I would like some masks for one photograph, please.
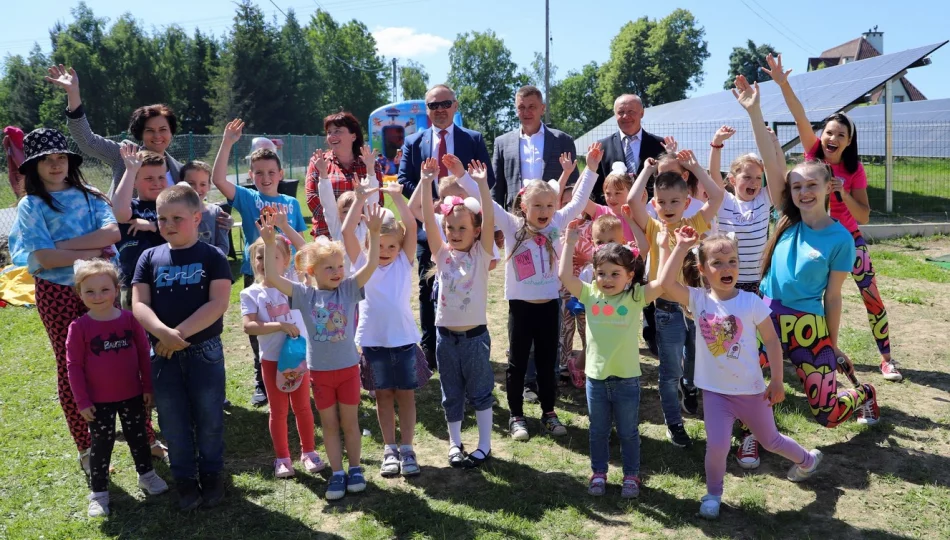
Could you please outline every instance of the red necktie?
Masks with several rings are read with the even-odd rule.
[[[439,175],[439,179],[449,175],[446,167],[443,163],[443,158],[447,152],[447,145],[446,138],[447,130],[442,128],[439,132],[440,138],[438,149]]]

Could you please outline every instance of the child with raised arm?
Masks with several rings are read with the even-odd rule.
[[[218,205],[206,201],[206,197],[211,187],[212,168],[206,162],[194,160],[186,163],[180,170],[180,181],[187,183],[197,192],[202,203],[202,219],[199,229],[199,237],[200,241],[213,245],[227,256],[230,250],[230,232],[234,222],[233,218]]]
[[[697,319],[699,327],[696,338],[696,385],[703,390],[705,428],[707,440],[705,463],[707,494],[701,499],[700,516],[709,519],[718,519],[727,458],[730,449],[732,428],[736,418],[746,424],[765,448],[793,461],[786,478],[794,482],[801,482],[813,475],[822,457],[819,450],[808,451],[796,442],[778,432],[771,407],[784,400],[782,347],[769,316],[771,311],[758,295],[735,288],[739,277],[739,255],[736,241],[725,235],[715,235],[702,241],[699,247],[699,270],[708,288],[687,287],[677,282],[678,265],[668,264],[662,269],[660,281],[666,295],[682,305],[687,305]],[[676,241],[670,260],[681,260],[699,238],[694,230],[685,226],[675,231]],[[759,362],[756,331],[760,334],[766,350],[771,374],[769,384],[764,383]],[[663,233],[660,248],[669,253],[669,242]]]
[[[587,349],[585,370],[587,399],[590,423],[590,450],[592,474],[588,490],[591,496],[605,495],[609,456],[609,441],[612,419],[616,422],[623,466],[622,498],[636,498],[642,485],[639,477],[640,459],[639,420],[640,376],[638,336],[639,314],[645,302],[653,301],[662,290],[656,281],[646,283],[644,261],[623,244],[611,242],[596,249],[593,255],[594,283],[583,283],[572,271],[573,250],[578,238],[576,219],[568,225],[568,234],[559,265],[559,276],[566,289],[584,304],[586,313]],[[682,266],[682,256],[671,263]],[[600,220],[611,218],[603,215]]]
[[[451,467],[477,468],[491,457],[492,414],[494,378],[490,363],[491,342],[487,325],[487,286],[493,236],[488,232],[494,230],[494,208],[486,204],[484,208],[473,198],[449,200],[443,208],[442,226],[446,241],[436,231],[438,227],[433,206],[432,185],[440,168],[437,159],[429,158],[421,165],[422,178],[416,189],[421,190],[422,207],[427,241],[435,259],[435,278],[438,289],[435,324],[437,329],[436,355],[442,392],[442,401],[449,434],[448,460]],[[466,454],[461,435],[461,427],[466,399],[475,412],[479,435],[477,449]],[[483,164],[477,162],[472,171],[478,183],[478,191],[483,201],[491,201],[487,178],[487,170]]]
[[[709,196],[698,213],[689,218],[683,218],[689,199],[687,183],[682,174],[674,171],[663,172],[657,176],[654,186],[654,198],[652,202],[658,214],[658,220],[650,217],[642,198],[648,180],[657,171],[658,161],[648,158],[628,197],[631,219],[643,230],[649,244],[649,277],[656,280],[659,264],[658,240],[661,229],[688,225],[701,234],[706,232],[723,199],[723,189],[714,182],[698,163],[692,151],[684,150],[677,154],[677,165],[697,177]],[[678,388],[683,385],[684,397],[692,397],[683,407],[693,414],[699,408],[695,398],[696,391],[693,382],[693,359],[689,348],[684,352],[691,329],[681,305],[662,295],[654,303],[656,309],[654,319],[659,360],[659,391],[668,437],[675,446],[686,447],[691,446],[691,440],[684,427]]]
[[[358,199],[360,194],[365,194],[364,202],[371,205],[379,204],[380,197],[377,189],[370,189],[370,181],[368,177],[361,178],[359,184],[354,184],[354,191],[343,193],[338,199],[335,194],[329,174],[330,162],[321,150],[316,150],[311,159],[311,163],[318,172],[318,182],[317,189],[319,198],[323,205],[323,217],[329,231],[330,239],[336,241],[343,241],[342,230],[344,221],[353,202],[346,194],[350,193]],[[369,145],[364,145],[361,149],[361,157],[368,170],[372,170],[374,159],[373,152]],[[367,233],[366,224],[361,220],[357,220],[355,231],[358,240],[361,245],[365,242]]]
[[[265,279],[279,291],[291,298],[291,309],[300,309],[309,338],[307,360],[315,402],[323,429],[326,452],[332,471],[326,494],[327,500],[339,500],[347,494],[365,491],[366,483],[360,463],[361,435],[358,419],[358,406],[360,397],[359,357],[354,340],[354,321],[357,304],[364,298],[363,288],[379,264],[379,239],[383,216],[380,207],[368,209],[369,251],[366,263],[349,278],[344,276],[344,248],[339,242],[319,241],[306,245],[295,257],[296,271],[306,279],[305,283],[293,282],[284,277],[276,263],[276,236],[274,215],[264,215],[258,228],[265,246]],[[339,436],[342,428],[349,465],[348,472],[343,469],[343,442]]]

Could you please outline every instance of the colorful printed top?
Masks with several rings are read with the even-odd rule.
[[[291,312],[288,297],[273,287],[266,287],[260,283],[255,283],[240,292],[240,304],[242,316],[254,314],[259,323],[276,322],[294,322]],[[260,351],[260,359],[268,361],[278,361],[283,344],[287,334],[281,331],[258,336]]]
[[[241,270],[243,274],[253,276],[253,272],[250,261],[249,250],[250,245],[260,236],[255,222],[259,219],[261,211],[265,206],[277,208],[284,206],[288,214],[288,223],[298,232],[306,231],[307,227],[302,214],[299,203],[295,198],[282,194],[272,197],[264,195],[257,191],[238,185],[236,189],[233,201],[229,201],[242,217],[242,229],[244,237],[244,255]]]
[[[585,306],[587,341],[585,375],[596,380],[603,380],[611,376],[626,378],[640,377],[638,331],[640,324],[640,313],[644,305],[644,291],[642,286],[636,284],[632,294],[628,291],[613,296],[605,296],[596,285],[584,283],[579,301]]]
[[[290,308],[300,310],[309,336],[307,363],[309,369],[317,371],[332,371],[347,368],[359,364],[359,357],[354,339],[356,306],[364,297],[363,289],[358,287],[354,278],[346,278],[333,290],[320,290],[308,285],[294,282]]]
[[[436,304],[436,326],[447,327],[461,327],[487,324],[487,284],[491,258],[480,242],[476,242],[468,252],[453,250],[446,242],[434,256],[437,272],[435,277],[438,287],[438,298]]]

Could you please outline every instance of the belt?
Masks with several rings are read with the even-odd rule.
[[[679,303],[673,302],[668,301],[660,298],[655,299],[655,305],[656,309],[668,312],[679,312],[683,310]]]
[[[461,332],[452,331],[445,327],[437,327],[438,333],[444,336],[455,336],[469,338],[473,338],[481,335],[487,331],[487,325],[480,325],[465,331]]]

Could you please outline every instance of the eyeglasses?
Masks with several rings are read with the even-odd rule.
[[[454,102],[455,101],[450,99],[442,101],[434,102],[430,102],[426,104],[429,110],[450,109]]]

